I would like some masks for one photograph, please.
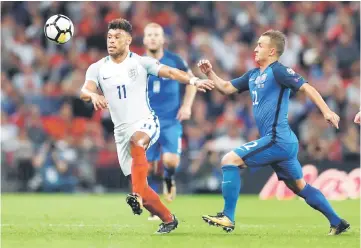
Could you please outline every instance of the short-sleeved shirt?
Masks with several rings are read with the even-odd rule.
[[[147,91],[147,78],[149,74],[151,75],[158,76],[158,73],[162,65],[159,61],[150,57],[143,57],[130,51],[125,60],[119,64],[112,61],[110,57],[108,56],[91,65],[86,72],[86,80],[94,81],[101,90],[108,102],[108,106],[115,129],[122,129],[122,127],[136,122],[141,119],[146,118],[154,113],[150,106]]]
[[[161,123],[165,121],[172,121],[176,120],[176,117],[181,104],[181,93],[180,84],[178,81],[166,78],[158,77],[153,75],[149,75],[148,80],[148,95],[150,100],[150,104],[152,108],[156,114],[159,118]],[[190,70],[186,62],[178,55],[169,51],[165,50],[163,57],[158,61],[162,64],[187,72]]]
[[[290,92],[293,91],[298,91],[301,86],[307,81],[304,78],[291,69],[276,61],[268,66],[262,73],[258,67],[249,71],[242,76],[238,78],[231,80],[232,85],[240,92],[249,90],[252,99],[254,116],[259,132],[262,137],[268,135],[272,136],[272,140],[288,143],[294,143],[299,141],[289,126],[288,121],[288,108]]]

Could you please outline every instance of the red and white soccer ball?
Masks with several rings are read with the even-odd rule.
[[[58,15],[51,16],[47,21],[44,27],[44,32],[46,37],[50,40],[58,44],[63,44],[69,41],[74,34],[74,26],[72,22],[69,17],[65,16],[66,15],[56,14]]]

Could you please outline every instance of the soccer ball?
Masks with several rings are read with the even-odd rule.
[[[63,44],[69,41],[74,34],[74,27],[72,21],[67,16],[59,14],[52,16],[47,20],[47,21],[44,27],[44,32],[46,37],[50,40],[57,43],[58,44]]]

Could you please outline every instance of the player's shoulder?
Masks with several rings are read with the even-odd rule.
[[[274,62],[269,66],[273,69],[271,70],[280,69],[281,69],[281,70],[286,68],[286,66],[281,63],[282,62],[276,61]]]
[[[270,67],[272,68],[273,73],[282,74],[289,74],[294,75],[295,73],[295,71],[291,68],[285,65],[278,61],[274,62]]]
[[[180,57],[181,56],[173,52],[168,50],[164,50],[164,56],[169,59],[182,61],[182,58]]]
[[[146,55],[140,55],[134,52],[130,52],[129,57],[129,58],[137,60],[141,62],[144,60],[150,59],[154,60],[155,59],[151,57]]]
[[[149,56],[143,55],[145,56],[142,56],[136,53],[132,52],[131,51],[130,58],[135,60],[145,68],[149,67],[149,65],[151,65],[155,63],[158,64],[160,64],[159,61]]]
[[[146,68],[145,64],[146,64],[145,60],[147,59],[147,56],[142,56],[136,53],[132,52],[130,52],[129,57],[130,61],[136,62],[135,63],[140,65],[144,68]]]
[[[140,61],[142,57],[143,56],[141,56],[134,52],[130,51],[129,54],[129,58],[134,59]]]
[[[132,63],[136,62],[134,63],[144,64],[142,63],[142,59],[143,57],[138,54],[134,52],[131,52],[130,50],[129,55],[129,59],[128,61]]]
[[[186,66],[184,67],[188,67],[188,63],[178,54],[170,51],[168,50],[164,50],[164,57],[167,59],[174,61],[176,64],[182,66],[180,67]]]

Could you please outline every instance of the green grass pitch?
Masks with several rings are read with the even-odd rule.
[[[100,195],[12,195],[2,194],[1,220],[2,248],[63,248],[67,247],[82,248],[99,248],[166,247],[181,247],[192,248],[205,247],[209,248],[218,247],[243,247],[247,248],[256,247],[292,247],[322,247],[333,248],[340,247],[347,248],[360,247],[360,200],[335,201],[331,203],[339,214],[351,223],[351,230],[339,236],[326,236],[329,229],[327,220],[319,213],[310,208],[302,200],[276,201],[278,200],[261,201],[255,196],[249,196],[241,195],[237,205],[236,222],[236,229],[231,233],[227,234],[222,229],[207,225],[201,218],[201,214],[212,214],[222,209],[223,205],[223,199],[221,195],[190,195],[178,196],[174,202],[168,205],[177,216],[180,222],[178,228],[173,232],[167,235],[158,235],[152,234],[157,230],[159,222],[147,220],[148,215],[146,211],[140,216],[134,216],[126,203],[124,194]]]

